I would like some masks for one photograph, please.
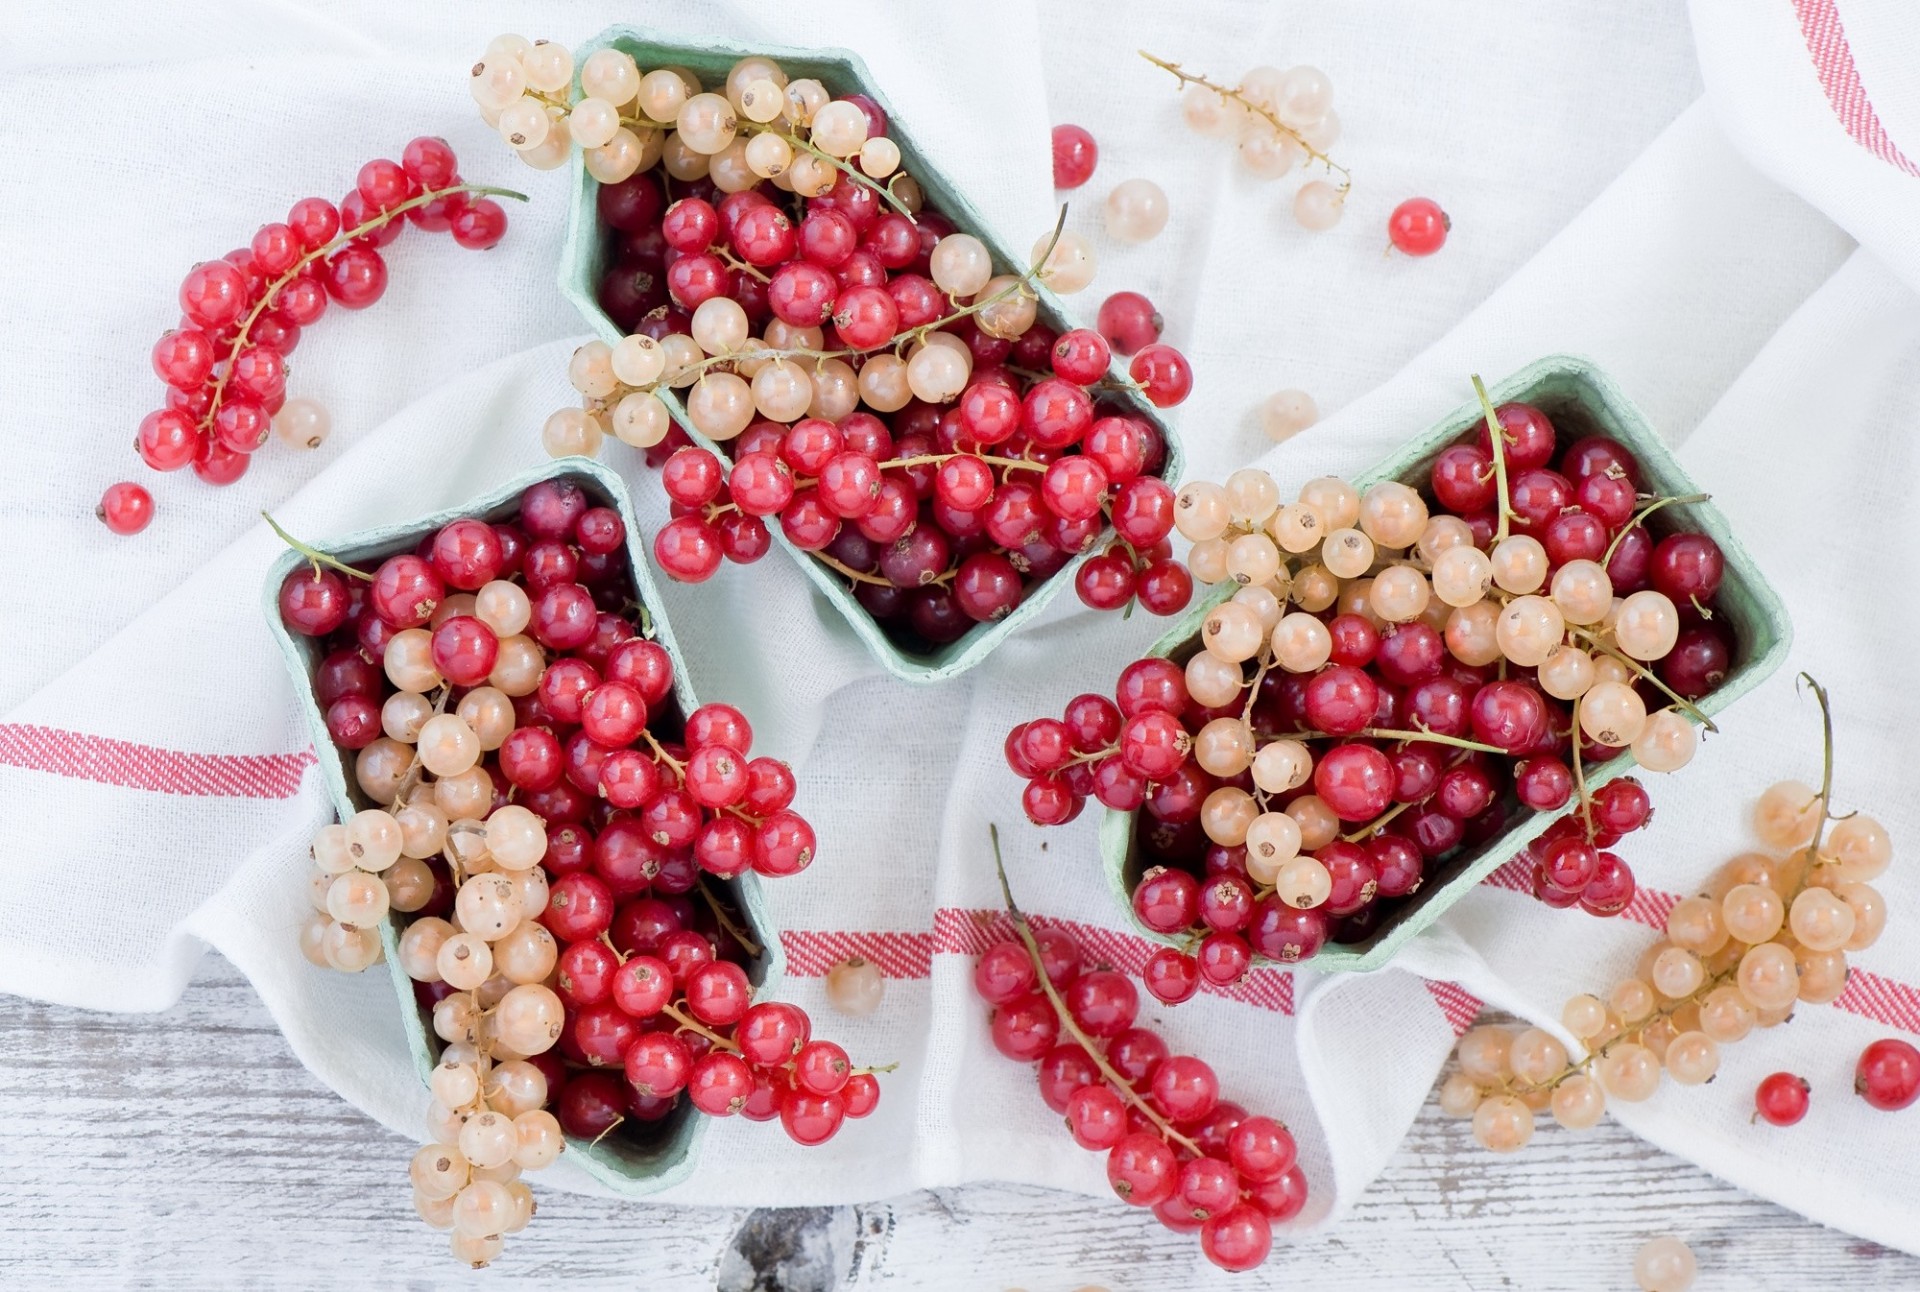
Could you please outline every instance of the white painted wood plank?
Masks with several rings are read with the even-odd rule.
[[[1553,1289],[1628,1287],[1632,1250],[1656,1232],[1682,1233],[1702,1257],[1701,1289],[1920,1288],[1920,1261],[1816,1226],[1715,1180],[1608,1124],[1583,1137],[1545,1128],[1518,1158],[1494,1159],[1474,1148],[1464,1127],[1427,1108],[1393,1162],[1350,1219],[1331,1232],[1285,1245],[1256,1276],[1196,1279],[1194,1245],[1112,1202],[1025,1188],[973,1185],[833,1211],[754,1216],[742,1209],[668,1209],[540,1191],[542,1213],[496,1268],[477,1278],[451,1265],[441,1239],[412,1218],[402,1167],[410,1146],[349,1109],[297,1064],[244,979],[212,956],[181,1003],[161,1016],[106,1016],[0,999],[0,1286],[42,1289],[404,1286],[410,1289],[528,1286],[565,1278],[570,1286],[655,1289],[747,1287],[782,1288],[1069,1292],[1089,1283],[1130,1290],[1229,1284],[1239,1288]]]

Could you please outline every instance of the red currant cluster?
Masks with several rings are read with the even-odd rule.
[[[547,868],[607,904],[645,891],[686,894],[701,873],[727,879],[750,869],[769,877],[796,874],[814,859],[814,831],[790,806],[796,783],[784,763],[749,756],[752,732],[742,713],[725,704],[706,704],[683,718],[673,700],[672,659],[629,616],[634,591],[624,561],[625,526],[616,510],[594,506],[579,485],[560,478],[528,488],[515,523],[454,520],[421,543],[419,552],[390,556],[370,573],[344,566],[291,573],[280,590],[283,619],[299,633],[340,638],[319,666],[315,684],[335,743],[357,752],[358,787],[378,804],[394,803],[418,766],[445,782],[467,777],[489,805],[508,797],[540,816],[555,833]]]
[[[1071,700],[1063,716],[1017,726],[1005,744],[1030,820],[1050,826],[1072,820],[1090,795],[1117,812],[1141,809],[1138,843],[1150,862],[1135,891],[1135,911],[1146,928],[1189,940],[1156,956],[1147,983],[1164,1001],[1184,1000],[1204,981],[1232,983],[1257,956],[1289,962],[1311,957],[1326,941],[1359,942],[1462,850],[1493,839],[1521,808],[1557,812],[1579,795],[1579,809],[1532,845],[1542,900],[1617,915],[1634,894],[1632,873],[1609,847],[1649,818],[1649,799],[1637,781],[1617,780],[1588,792],[1583,768],[1630,748],[1645,769],[1670,772],[1690,759],[1698,737],[1686,714],[1726,677],[1733,640],[1710,613],[1725,562],[1711,537],[1690,532],[1654,540],[1642,522],[1675,499],[1641,498],[1634,459],[1615,441],[1588,436],[1557,455],[1554,426],[1537,408],[1487,405],[1487,428],[1437,456],[1426,494],[1394,481],[1361,492],[1339,479],[1312,480],[1290,504],[1263,470],[1238,471],[1223,484],[1191,482],[1177,495],[1176,526],[1193,544],[1187,563],[1200,583],[1237,585],[1232,598],[1214,607],[1180,662],[1144,658],[1122,672],[1114,702],[1090,693]]]
[[[453,1230],[455,1255],[484,1264],[531,1211],[517,1170],[546,1164],[566,1134],[595,1141],[623,1121],[638,1129],[663,1121],[683,1099],[705,1114],[778,1118],[799,1143],[817,1144],[876,1105],[879,1087],[791,1005],[754,1001],[745,965],[759,953],[720,881],[745,873],[791,876],[813,860],[814,830],[791,806],[795,778],[778,760],[749,757],[753,733],[738,709],[711,703],[683,716],[675,700],[672,657],[648,635],[626,562],[624,521],[564,477],[529,487],[509,521],[455,520],[367,572],[299,547],[314,562],[281,585],[280,612],[293,631],[332,642],[315,670],[314,687],[335,743],[356,753],[355,784],[372,806],[315,838],[314,906],[301,946],[316,964],[358,972],[381,958],[379,927],[392,911],[407,917],[398,955],[446,1051],[433,1080],[432,1141],[414,1161],[417,1208],[430,1223]]]
[[[1279,1122],[1220,1099],[1217,1074],[1199,1057],[1171,1054],[1164,1039],[1136,1023],[1138,995],[1131,981],[1120,973],[1091,965],[1074,938],[1059,929],[1031,930],[1016,910],[1017,939],[990,946],[975,965],[975,991],[992,1006],[991,1035],[996,1049],[1015,1062],[1037,1062],[1040,1092],[1049,1109],[1064,1116],[1070,1134],[1081,1147],[1106,1154],[1111,1187],[1129,1205],[1152,1208],[1154,1216],[1174,1232],[1197,1232],[1209,1260],[1230,1271],[1261,1265],[1271,1249],[1271,1224],[1294,1218],[1306,1203],[1308,1188],[1290,1132]]]
[[[166,406],[142,419],[134,445],[145,464],[161,472],[190,466],[198,477],[216,485],[231,484],[244,474],[253,454],[274,434],[295,447],[316,448],[329,430],[326,411],[311,400],[287,400],[288,359],[303,334],[333,304],[356,311],[377,302],[387,286],[387,267],[379,250],[398,237],[409,221],[426,231],[448,231],[461,246],[478,250],[494,246],[506,232],[506,212],[487,195],[522,196],[461,181],[453,151],[439,138],[421,137],[408,143],[399,162],[379,158],[360,167],[355,188],[337,204],[315,196],[295,202],[285,221],[263,224],[246,247],[192,267],[180,289],[181,324],[158,339],[151,354],[154,370],[167,387]],[[98,512],[114,533],[135,533],[152,519],[152,497],[137,484],[111,486]]]
[[[1160,614],[1185,606],[1192,583],[1171,558],[1172,492],[1158,477],[1166,451],[1156,427],[1128,411],[1130,394],[1167,408],[1187,397],[1192,371],[1175,349],[1146,340],[1122,380],[1110,375],[1113,346],[1092,329],[1058,333],[1038,320],[1035,280],[1072,292],[1092,279],[1092,251],[1077,234],[1055,231],[1023,274],[999,273],[986,245],[925,205],[920,186],[902,170],[885,111],[868,95],[833,97],[817,80],[792,78],[770,58],[743,58],[712,88],[678,68],[642,73],[622,51],[599,50],[581,66],[582,99],[571,104],[509,76],[499,88],[479,72],[475,93],[506,129],[517,104],[533,103],[583,145],[610,243],[597,299],[626,338],[582,346],[569,370],[585,404],[550,417],[542,439],[551,454],[596,453],[607,433],[641,449],[664,471],[676,514],[654,542],[660,567],[684,582],[711,578],[724,560],[755,561],[771,546],[770,525],[846,580],[863,606],[913,650],[944,643],[1013,611],[1034,585],[1115,533],[1078,585],[1088,604],[1109,608],[1135,599]],[[654,394],[679,389],[689,424],[727,457],[694,447]],[[557,58],[542,44],[520,58]]]

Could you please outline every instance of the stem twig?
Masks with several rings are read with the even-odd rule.
[[[374,580],[374,575],[355,568],[295,538],[279,525],[269,513],[263,510],[261,514],[274,533],[289,547],[307,558],[317,577],[321,566],[327,566],[347,575],[370,582]]]

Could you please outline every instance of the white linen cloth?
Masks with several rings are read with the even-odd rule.
[[[1102,161],[1070,215],[1104,259],[1082,310],[1122,287],[1148,291],[1198,372],[1195,395],[1177,414],[1196,477],[1259,460],[1286,482],[1364,468],[1467,397],[1470,371],[1495,378],[1549,352],[1587,353],[1623,382],[1727,512],[1791,607],[1800,633],[1788,668],[1730,711],[1694,766],[1652,786],[1658,814],[1627,854],[1645,888],[1683,893],[1746,843],[1747,805],[1767,782],[1818,775],[1818,721],[1791,674],[1811,670],[1836,699],[1841,806],[1874,811],[1906,848],[1920,820],[1906,789],[1915,613],[1898,568],[1916,519],[1910,432],[1920,416],[1920,96],[1920,16],[1898,0],[1695,0],[1692,21],[1652,0],[1433,7],[1411,0],[1299,9],[1209,0],[1177,6],[803,6],[739,3],[411,7],[221,2],[181,11],[124,3],[18,12],[0,58],[0,138],[14,174],[0,216],[8,469],[0,478],[8,636],[0,671],[0,990],[92,1008],[153,1011],[174,1001],[208,944],[246,971],[306,1064],[360,1108],[414,1136],[426,1098],[407,1062],[385,973],[348,978],[312,970],[295,949],[306,841],[328,812],[282,665],[259,618],[260,581],[277,548],[257,511],[320,539],[453,505],[536,460],[538,420],[569,397],[562,365],[581,327],[552,286],[565,201],[560,178],[522,169],[476,118],[461,82],[474,53],[507,28],[578,44],[610,21],[859,49],[910,126],[1016,245],[1051,225],[1046,127],[1070,119],[1095,131]],[[1163,625],[1085,612],[1070,593],[978,670],[935,690],[889,681],[780,554],[663,595],[702,694],[745,708],[763,749],[792,761],[823,847],[813,870],[767,888],[796,965],[785,989],[862,1060],[899,1062],[877,1114],[816,1151],[737,1118],[713,1126],[699,1170],[672,1199],[737,1204],[833,1202],[989,1177],[1104,1192],[1100,1160],[1071,1146],[1023,1070],[993,1054],[959,946],[967,912],[998,907],[985,831],[1000,822],[1016,890],[1028,911],[1124,931],[1096,867],[1094,815],[1050,833],[1026,826],[999,745],[1008,727],[1110,683]],[[1294,1124],[1314,1192],[1303,1224],[1336,1219],[1391,1154],[1476,998],[1555,1026],[1562,1000],[1626,974],[1651,933],[1483,887],[1379,975],[1296,974],[1255,1005],[1210,997],[1142,1014],[1220,1069],[1226,1095]],[[392,247],[389,293],[362,316],[335,310],[302,340],[291,386],[332,410],[335,436],[312,456],[270,446],[231,489],[146,472],[127,449],[136,422],[161,397],[145,349],[174,319],[177,280],[303,195],[344,193],[360,163],[422,132],[447,136],[469,177],[531,192],[501,247],[477,257],[415,230]],[[1654,1142],[1805,1214],[1888,1244],[1920,1251],[1920,1120],[1871,1112],[1848,1092],[1854,1055],[1874,1035],[1920,1030],[1920,883],[1906,856],[1884,880],[1895,927],[1857,962],[1877,984],[1864,1013],[1824,1007],[1728,1049],[1720,1081],[1615,1112]],[[1310,236],[1288,214],[1293,185],[1245,179],[1226,146],[1185,132],[1170,78],[1133,56],[1138,46],[1229,80],[1256,63],[1316,63],[1333,77],[1355,189],[1340,227]],[[1153,243],[1121,249],[1097,232],[1106,188],[1142,173],[1172,194],[1173,224]],[[827,1011],[816,974],[847,948],[896,970],[881,1013],[856,1023]],[[1422,193],[1452,213],[1450,243],[1430,261],[1382,256],[1386,212]],[[1784,1067],[1815,1083],[1813,1114],[1793,1133],[1750,1128],[1747,1095],[1762,1074]],[[154,488],[160,518],[138,538],[112,538],[89,515],[101,488],[126,477]],[[1326,420],[1277,450],[1258,434],[1259,400],[1292,384],[1313,392]],[[609,446],[650,525],[665,513],[635,454]]]

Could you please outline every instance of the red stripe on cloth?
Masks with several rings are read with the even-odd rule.
[[[0,765],[137,790],[197,797],[286,798],[296,795],[306,769],[316,764],[318,758],[311,749],[291,753],[256,755],[208,754],[174,750],[32,724],[0,723]]]
[[[1920,1034],[1920,989],[1864,970],[1854,968],[1841,995],[1833,1002],[1835,1007],[1910,1033]]]
[[[935,954],[977,956],[993,944],[1014,938],[1012,921],[1003,910],[939,908],[932,932],[875,932],[787,931],[780,934],[791,972],[806,977],[819,977],[848,957],[857,955],[876,963],[888,977],[927,978]],[[1035,927],[1061,929],[1076,938],[1092,964],[1109,966],[1138,978],[1150,956],[1161,945],[1136,935],[1085,923],[1036,915],[1030,918]],[[1294,1003],[1292,972],[1273,966],[1251,970],[1241,982],[1222,988],[1202,983],[1202,992],[1290,1016]]]
[[[1468,1030],[1481,1011],[1483,1002],[1453,982],[1426,980],[1425,985],[1457,1038]]]
[[[1920,168],[1907,158],[1889,136],[1868,95],[1858,71],[1834,0],[1793,0],[1806,47],[1831,108],[1851,138],[1875,156],[1910,175],[1920,176]]]

